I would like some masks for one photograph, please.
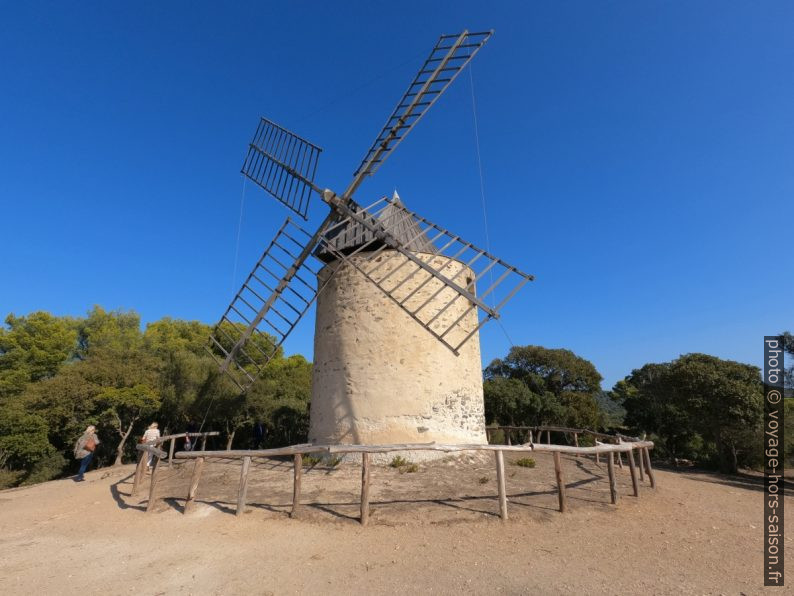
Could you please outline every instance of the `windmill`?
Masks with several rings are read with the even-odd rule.
[[[318,441],[369,442],[404,439],[485,441],[478,332],[486,322],[499,317],[500,308],[532,277],[406,208],[396,194],[363,207],[352,197],[365,178],[373,175],[490,37],[492,31],[441,36],[354,173],[349,186],[340,194],[314,183],[321,148],[264,117],[260,119],[241,172],[306,221],[309,203],[315,193],[330,209],[315,231],[309,231],[288,216],[213,330],[210,340],[210,353],[243,392],[248,389],[315,301],[317,309],[310,439]],[[439,419],[448,432],[433,427]],[[495,288],[499,287],[502,298],[496,303]]]

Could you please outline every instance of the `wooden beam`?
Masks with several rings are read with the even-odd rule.
[[[500,515],[502,520],[505,521],[508,519],[507,503],[505,483],[503,451],[499,450],[495,452],[498,490],[499,497]]]
[[[156,485],[158,477],[158,471],[160,466],[161,458],[159,457],[155,457],[155,463],[152,471],[148,501],[146,511],[148,513],[153,511],[154,503],[156,492]]]
[[[615,472],[614,465],[614,453],[607,453],[607,462],[609,483],[611,503],[613,504],[617,504],[618,496],[616,484]]]
[[[175,442],[176,438],[171,438],[170,441],[168,460],[168,463],[169,467],[172,467],[172,463],[174,454]]]
[[[370,512],[369,503],[370,477],[369,462],[369,452],[363,452],[362,457],[361,495],[360,516],[360,523],[365,526],[368,524]]]
[[[651,488],[655,488],[656,486],[655,479],[650,459],[649,450],[647,447],[643,447],[641,450],[644,455],[645,464],[648,477],[650,482]]]
[[[183,509],[183,514],[187,512],[189,507],[195,499],[204,464],[204,458],[197,458],[194,466],[188,493]]]
[[[617,455],[618,467],[621,469],[623,469],[622,455],[621,452],[617,452],[616,455]]]
[[[639,479],[640,481],[644,481],[644,466],[643,455],[642,450],[639,450],[638,453],[639,460],[638,465],[639,475]]]
[[[206,442],[208,434],[205,434],[202,436],[201,451],[205,451],[206,449]]]
[[[248,480],[248,476],[251,459],[250,457],[244,457],[242,461],[240,484],[238,494],[236,514],[238,517],[244,513],[247,488]]]
[[[385,444],[371,445],[349,444],[319,445],[301,445],[265,450],[245,450],[190,452],[181,451],[175,454],[175,459],[187,459],[201,457],[226,459],[247,457],[258,458],[265,458],[283,455],[314,453],[332,454],[345,453],[388,453],[396,451],[435,451],[450,452],[473,451],[493,451],[530,452],[534,451],[588,454],[594,454],[621,451],[626,451],[644,446],[653,447],[653,442],[644,442],[613,444],[598,443],[596,446],[578,447],[563,445],[534,443],[529,445],[450,444],[428,443]]]
[[[549,445],[551,444],[550,433],[552,431],[547,430],[546,432],[547,444]]]
[[[561,513],[565,512],[567,508],[564,477],[562,471],[561,456],[559,452],[554,452],[553,455],[556,477],[558,489],[559,509]]]
[[[317,446],[310,444],[300,444],[285,447],[255,450],[221,450],[198,452],[187,452],[183,451],[176,454],[176,459],[187,459],[201,457],[209,457],[213,456],[226,459],[233,458],[241,458],[247,456],[254,458],[263,458],[287,455],[314,453],[319,453],[326,454],[330,453],[328,446],[323,445]]]
[[[299,508],[301,491],[302,469],[302,454],[295,454],[293,457],[294,470],[293,471],[293,495],[292,510],[290,514],[292,518],[296,517]]]
[[[146,452],[141,451],[138,460],[134,475],[133,488],[132,486],[131,496],[136,495],[138,490],[145,470],[147,454]]]
[[[633,451],[634,450],[627,451],[627,457],[633,488],[633,492],[635,497],[639,497],[639,486]]]

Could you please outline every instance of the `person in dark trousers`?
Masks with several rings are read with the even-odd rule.
[[[77,483],[84,480],[84,474],[87,470],[93,458],[94,452],[97,446],[100,442],[96,434],[96,427],[93,425],[89,425],[76,443],[74,449],[74,454],[75,458],[80,460],[80,466],[78,474],[74,479]]]
[[[258,420],[254,423],[253,430],[253,449],[259,449],[263,446],[266,434],[265,427],[261,421],[262,420]]]

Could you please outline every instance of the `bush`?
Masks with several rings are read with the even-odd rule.
[[[513,462],[514,465],[527,468],[534,468],[536,464],[535,460],[529,457],[525,457],[517,460]]]
[[[21,471],[14,471],[6,469],[0,469],[0,490],[14,487],[18,485],[25,473]]]
[[[395,456],[389,464],[390,467],[397,469],[402,473],[412,473],[417,472],[419,468],[417,464],[411,462],[400,456]]]
[[[62,475],[68,463],[61,453],[54,451],[36,462],[31,469],[29,474],[25,477],[21,484],[24,485],[34,484],[51,480]]]

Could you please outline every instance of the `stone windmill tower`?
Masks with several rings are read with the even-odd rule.
[[[486,443],[478,329],[498,315],[501,307],[532,277],[411,211],[395,195],[362,208],[352,197],[364,178],[373,174],[492,34],[463,32],[457,35],[442,35],[341,195],[313,183],[321,148],[268,120],[262,118],[250,146],[241,172],[306,220],[310,195],[316,192],[331,210],[314,232],[307,231],[288,217],[213,330],[210,349],[221,370],[229,374],[242,391],[246,391],[312,304],[317,303],[310,436],[312,442],[374,444],[420,442]],[[499,286],[501,299],[497,305],[494,290]]]

